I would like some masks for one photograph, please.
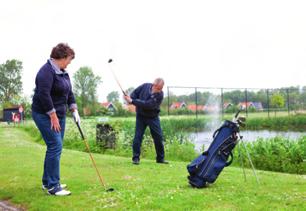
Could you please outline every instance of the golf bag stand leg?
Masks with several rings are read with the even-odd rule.
[[[241,146],[241,142],[239,139],[238,148],[238,155],[240,162],[243,172],[244,176],[244,181],[246,181],[246,175],[245,171],[244,166],[242,155],[240,147],[241,147],[240,144]]]
[[[258,186],[260,184],[259,181],[259,180],[256,173],[254,166],[249,153],[245,144],[241,138],[240,142],[241,140],[242,144],[243,145],[247,155],[247,157],[252,168],[254,176],[255,176]]]

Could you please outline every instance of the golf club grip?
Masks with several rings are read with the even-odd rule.
[[[76,123],[79,131],[83,140],[85,139],[83,132],[78,122]]]

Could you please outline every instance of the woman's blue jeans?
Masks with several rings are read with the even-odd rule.
[[[61,126],[61,132],[56,132],[51,129],[51,122],[50,118],[48,114],[43,114],[32,111],[32,115],[33,119],[41,134],[47,146],[44,164],[44,168],[42,180],[43,185],[49,189],[58,186],[60,183],[60,160],[62,149],[62,144],[64,135],[65,127],[65,117],[59,118],[60,128]]]

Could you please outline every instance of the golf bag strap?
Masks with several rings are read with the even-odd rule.
[[[230,153],[230,157],[231,157],[229,161],[227,161],[225,166],[227,167],[227,166],[231,165],[231,164],[233,161],[233,155],[231,151]]]
[[[223,126],[219,128],[214,132],[213,137],[214,139],[216,136],[223,127]]]
[[[221,129],[226,127],[229,125],[227,124],[228,125],[223,125],[214,132],[213,137],[214,139],[218,133],[219,133]]]

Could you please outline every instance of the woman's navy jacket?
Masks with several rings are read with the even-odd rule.
[[[33,100],[32,105],[32,110],[39,113],[44,113],[48,114],[56,110],[57,117],[65,117],[67,109],[67,104],[71,108],[76,108],[76,104],[74,95],[72,91],[72,87],[68,73],[63,70],[58,70],[52,65],[52,61],[48,60],[46,64],[41,67],[36,76],[35,82],[36,86],[34,92]]]

